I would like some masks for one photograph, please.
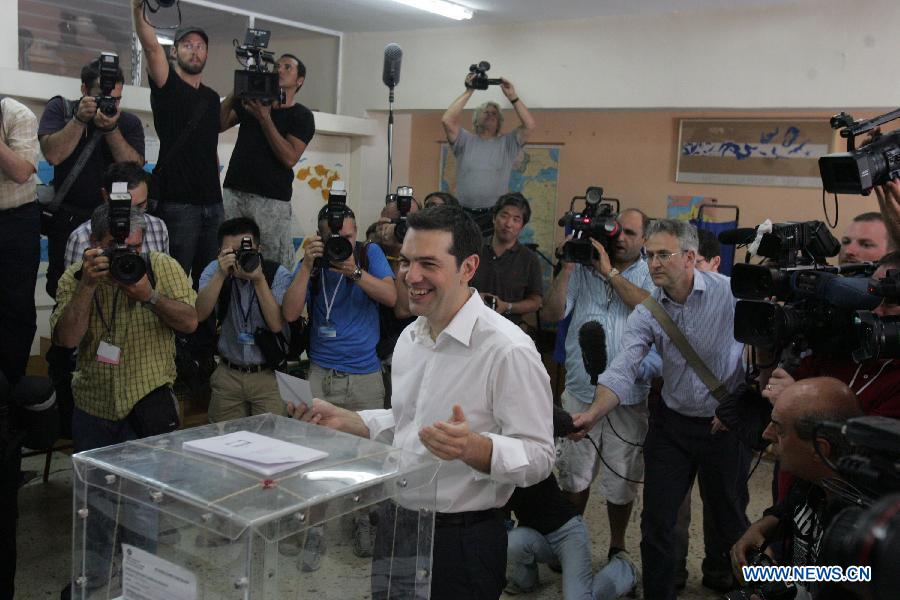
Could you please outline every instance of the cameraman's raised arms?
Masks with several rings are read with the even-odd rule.
[[[450,105],[442,117],[442,123],[447,140],[451,145],[455,143],[460,131],[460,118],[463,110],[466,104],[474,92],[474,88],[468,88],[457,98]],[[474,75],[470,73],[465,79],[468,83]]]
[[[132,18],[133,28],[139,39],[147,59],[149,76],[157,87],[165,86],[169,72],[169,66],[164,50],[157,39],[155,29],[144,19],[143,12],[144,0],[131,0],[132,8]]]
[[[521,127],[517,129],[517,138],[520,145],[524,145],[536,127],[535,121],[524,103],[518,95],[512,83],[505,78],[501,78],[501,90],[513,106],[521,123]]]
[[[874,188],[877,196],[881,212],[891,240],[891,245],[895,248],[900,248],[900,181],[896,180],[892,180],[885,184]]]

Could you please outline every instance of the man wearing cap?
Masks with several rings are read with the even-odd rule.
[[[153,28],[143,17],[142,0],[132,0],[132,21],[147,58],[154,125],[160,140],[160,150],[151,187],[151,198],[159,202],[158,215],[165,221],[170,233],[170,253],[193,279],[195,289],[204,267],[217,256],[217,231],[224,214],[218,171],[219,94],[202,83],[202,74],[207,58],[209,40],[204,30],[198,27],[186,26],[177,30],[171,54],[175,64],[170,64]]]

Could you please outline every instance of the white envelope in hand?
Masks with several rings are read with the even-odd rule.
[[[309,406],[312,404],[313,397],[309,381],[283,373],[279,371],[275,371],[276,379],[279,391],[283,401],[287,404],[299,405],[301,402]]]

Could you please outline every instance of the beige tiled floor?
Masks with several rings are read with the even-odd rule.
[[[53,461],[50,480],[46,485],[38,477],[20,491],[19,552],[19,564],[16,598],[21,600],[56,599],[69,578],[71,549],[70,534],[71,530],[72,482],[71,464],[68,457],[60,455]],[[710,599],[722,597],[700,586],[700,563],[702,556],[701,504],[695,487],[692,505],[691,546],[688,562],[690,574],[688,585],[680,597],[686,599]],[[591,499],[586,516],[591,534],[596,569],[600,567],[607,549],[608,531],[602,497],[596,496]],[[750,482],[751,498],[748,516],[752,521],[759,517],[770,501],[771,464],[763,460]],[[542,567],[541,572],[542,583],[539,590],[529,595],[514,597],[526,600],[548,600],[561,598],[560,576]],[[631,524],[628,531],[627,544],[639,568],[639,526],[640,504],[639,500],[633,512]],[[24,468],[40,471],[44,465],[42,457],[25,460]]]

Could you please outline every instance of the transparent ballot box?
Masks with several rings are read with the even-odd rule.
[[[428,599],[430,592],[432,543],[438,462],[376,442],[321,427],[267,414],[124,443],[74,455],[74,495],[72,597],[83,599],[316,599]],[[320,457],[298,466],[284,467],[299,456],[278,453],[304,450]],[[225,458],[195,447],[223,440]],[[253,451],[241,460],[233,453],[252,446]],[[265,444],[291,443],[290,447],[266,449]]]

